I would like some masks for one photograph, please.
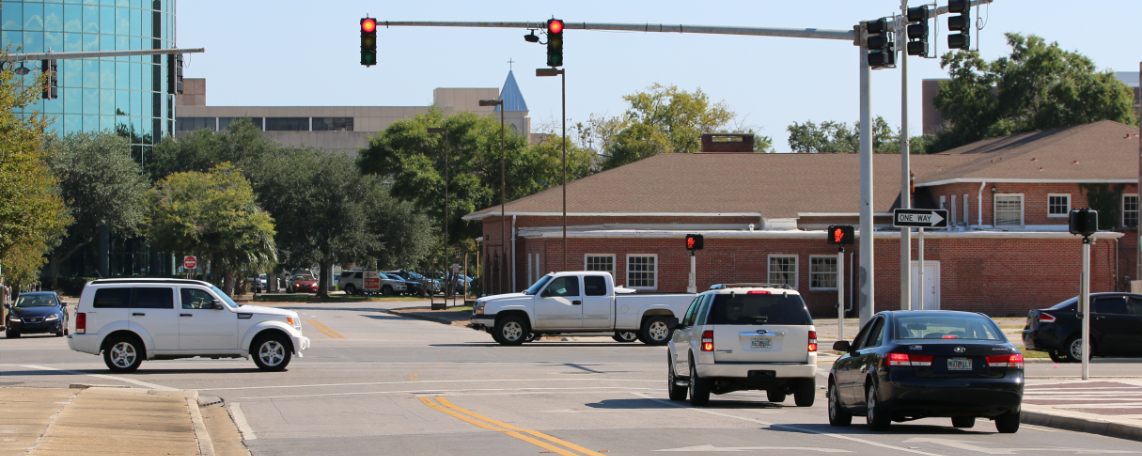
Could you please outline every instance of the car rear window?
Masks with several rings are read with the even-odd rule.
[[[93,308],[130,308],[131,288],[101,288],[96,291],[93,304]]]
[[[896,339],[960,339],[1005,341],[999,330],[991,320],[985,317],[968,315],[904,315],[896,317]]]
[[[812,320],[800,295],[790,294],[750,294],[734,293],[716,295],[707,317],[705,324],[716,325],[756,325],[760,324],[775,325],[812,325]]]

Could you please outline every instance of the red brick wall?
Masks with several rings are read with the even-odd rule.
[[[1023,194],[1024,208],[1024,225],[1067,225],[1068,217],[1047,217],[1048,194],[1071,194],[1071,209],[1088,207],[1086,195],[1077,184],[1037,184],[1015,183],[986,183],[982,194],[983,206],[983,225],[989,225],[993,223],[994,208],[993,195],[998,194]],[[938,204],[940,196],[945,196],[946,200],[945,208],[950,209],[952,195],[957,196],[955,221],[963,223],[963,194],[969,194],[970,221],[972,225],[978,224],[977,215],[978,211],[977,200],[980,183],[958,183],[938,186],[931,188],[934,201]],[[1122,193],[1131,194],[1136,193],[1137,185],[1127,184]],[[997,189],[993,194],[991,187]]]

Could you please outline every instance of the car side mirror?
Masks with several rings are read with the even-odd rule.
[[[66,308],[68,305],[68,303],[66,302],[61,302],[61,307],[62,307]]]
[[[214,300],[211,309],[214,310],[220,310],[226,307],[225,306],[220,300]]]
[[[667,319],[667,327],[673,330],[680,328],[684,326],[680,323],[679,319],[672,317],[668,318]]]
[[[833,346],[833,350],[838,351],[849,353],[851,349],[851,344],[847,341],[841,340],[835,342]]]

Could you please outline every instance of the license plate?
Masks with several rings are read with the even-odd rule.
[[[969,358],[950,358],[947,362],[947,367],[949,371],[965,371],[972,370],[972,360]]]
[[[755,348],[766,349],[772,348],[772,338],[754,338],[751,342],[751,348]]]

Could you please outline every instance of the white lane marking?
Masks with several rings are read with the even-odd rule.
[[[799,451],[813,451],[825,453],[851,453],[851,451],[841,449],[825,448],[801,447],[782,447],[768,446],[746,447],[716,447],[712,445],[702,445],[697,446],[678,448],[654,450],[656,452],[742,452],[756,450],[776,450]]]
[[[346,383],[313,384],[295,385],[283,385],[240,387],[208,388],[200,388],[199,391],[243,390],[266,389],[297,388],[324,387],[359,386],[376,385],[401,384],[407,385],[409,381],[378,382]],[[504,382],[525,382],[538,383],[587,381],[592,382],[658,382],[659,380],[648,379],[644,380],[636,379],[608,379],[595,377],[593,378],[554,378],[532,379],[490,379],[482,381],[497,383]],[[480,380],[464,379],[456,380],[420,380],[418,384],[435,383],[473,383],[480,382]]]
[[[585,387],[581,388],[510,388],[488,389],[455,389],[451,390],[441,389],[424,389],[392,391],[340,393],[305,395],[261,396],[250,396],[237,398],[244,400],[273,399],[325,397],[370,395],[395,394],[433,395],[443,393],[459,393],[493,391],[537,391],[541,392],[548,391],[575,390],[575,391],[592,390],[654,390],[654,388],[610,387]],[[403,384],[409,384],[409,382],[400,382]]]
[[[652,397],[644,393],[631,393],[637,396],[657,402],[680,408],[688,409],[693,411],[715,415],[776,427],[786,428],[801,432],[821,435],[838,439],[852,441],[869,445],[911,453],[932,456],[941,456],[936,454],[881,443],[848,436],[809,429],[791,425],[777,424],[755,419],[690,407],[665,400]]]
[[[977,442],[958,440],[934,438],[914,438],[904,441],[904,443],[932,443],[958,449],[977,452],[985,454],[1000,455],[1011,455],[1020,454],[1017,452],[1069,452],[1075,454],[1137,454],[1139,451],[1119,450],[1108,450],[1073,448],[1060,447],[1050,448],[990,448],[986,446],[975,445]]]
[[[20,365],[18,366],[34,369],[62,372],[74,375],[80,375],[103,379],[112,380],[133,384],[157,390],[178,390],[175,388],[121,377],[99,374],[93,374],[74,370],[54,368],[53,367],[36,365]]]
[[[243,440],[255,440],[257,439],[256,435],[248,423],[240,407],[240,402],[229,403],[229,410],[234,421],[238,429],[242,436]]]

